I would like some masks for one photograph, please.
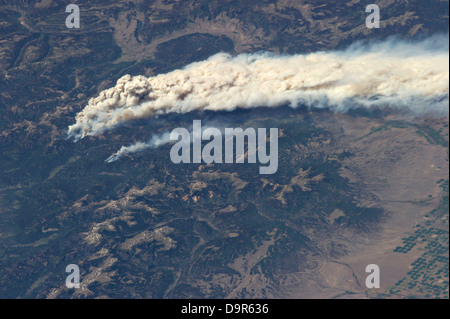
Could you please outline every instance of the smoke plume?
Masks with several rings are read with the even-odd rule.
[[[431,114],[448,115],[449,71],[449,44],[448,35],[439,35],[422,41],[410,42],[392,39],[368,45],[356,44],[343,51],[320,52],[302,55],[282,56],[267,53],[243,54],[234,57],[223,53],[217,54],[204,61],[191,64],[182,69],[151,77],[126,75],[118,80],[116,86],[100,93],[98,97],[90,99],[89,103],[76,117],[76,123],[69,127],[68,134],[76,140],[88,135],[95,135],[131,120],[173,112],[184,113],[196,110],[233,110],[237,108],[274,107],[285,105],[295,107],[299,105],[320,108],[328,108],[338,112],[344,112],[352,108],[388,107],[407,110],[417,115]]]
[[[167,132],[157,135],[153,135],[151,139],[147,142],[137,142],[129,146],[122,146],[119,151],[118,151],[105,160],[105,162],[110,163],[114,162],[118,160],[127,154],[130,154],[140,152],[150,148],[157,148],[161,146],[171,142],[170,137],[171,132]],[[191,124],[188,129],[191,141],[195,138],[201,140],[204,130],[210,127],[218,128],[224,134],[224,124],[212,121],[211,121],[205,125],[205,122],[202,126],[200,132],[194,135],[193,128]]]
[[[127,154],[139,152],[149,148],[157,148],[161,146],[170,142],[170,132],[166,132],[159,135],[153,135],[149,142],[138,142],[130,146],[122,146],[119,151],[118,151],[105,160],[108,164],[116,161]]]

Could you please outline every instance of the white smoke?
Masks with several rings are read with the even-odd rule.
[[[119,151],[118,151],[105,160],[108,164],[116,161],[127,154],[139,152],[149,148],[157,148],[161,146],[170,142],[170,132],[166,132],[159,135],[153,135],[149,142],[138,142],[130,146],[122,146]]]
[[[119,79],[116,86],[100,93],[98,97],[91,99],[88,104],[76,117],[76,123],[69,127],[68,135],[76,140],[88,135],[94,135],[131,120],[174,112],[183,113],[195,110],[232,110],[236,108],[275,107],[284,105],[329,108],[335,111],[344,112],[351,108],[389,107],[408,110],[418,115],[430,113],[442,115],[448,113],[449,97],[449,42],[447,34],[416,42],[389,40],[369,45],[356,44],[343,51],[323,52],[302,55],[278,56],[269,53],[243,54],[235,57],[223,53],[217,54],[204,61],[191,64],[182,69],[148,78],[141,76],[132,77],[127,75]]]
[[[140,152],[150,148],[157,148],[170,142],[171,142],[170,137],[171,132],[166,132],[159,135],[153,135],[149,142],[137,142],[129,146],[122,146],[119,151],[118,151],[105,160],[105,162],[110,163],[114,162],[118,160],[127,154],[130,154]],[[205,129],[212,127],[209,123],[205,126],[202,126],[200,131],[194,134],[192,124],[188,129],[190,136],[191,143],[194,138],[200,140],[202,139],[202,135]],[[224,127],[223,123],[218,123],[210,122],[216,126],[213,127],[219,129],[224,134]]]

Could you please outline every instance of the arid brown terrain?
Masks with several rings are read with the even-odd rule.
[[[76,143],[67,139],[66,130],[91,97],[110,87],[124,74],[152,76],[170,71],[220,52],[235,54],[265,50],[285,55],[343,48],[356,41],[377,41],[393,35],[412,39],[448,31],[448,1],[378,1],[382,17],[380,30],[365,27],[365,6],[373,1],[280,0],[248,1],[103,1],[77,1],[81,11],[81,29],[67,29],[65,1],[0,1],[0,298],[448,298],[448,117],[418,117],[393,110],[353,111],[342,114],[303,107],[222,112],[196,112],[142,120]],[[232,127],[280,127],[280,160],[278,174],[267,176],[257,174],[258,165],[175,165],[169,160],[169,146],[127,156],[112,165],[104,161],[120,147],[150,138],[153,133],[187,125],[197,118],[212,122],[231,123]],[[73,262],[81,269],[81,289],[67,290],[65,267]],[[380,289],[366,289],[367,264],[378,264],[382,276]]]

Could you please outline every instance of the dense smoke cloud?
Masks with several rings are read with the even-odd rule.
[[[98,97],[91,99],[88,104],[76,117],[76,123],[69,127],[68,134],[76,140],[88,135],[94,135],[131,120],[173,112],[184,113],[196,110],[232,110],[236,108],[275,107],[284,105],[329,108],[335,111],[344,112],[351,108],[389,107],[408,110],[417,115],[429,114],[448,115],[449,71],[449,42],[447,34],[416,42],[410,42],[391,39],[386,41],[368,45],[356,44],[343,51],[321,52],[303,55],[279,56],[267,53],[243,54],[235,57],[223,53],[217,54],[204,61],[191,64],[182,69],[148,78],[141,76],[132,77],[127,75],[119,79],[116,86],[100,93]]]

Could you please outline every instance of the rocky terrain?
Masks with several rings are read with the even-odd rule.
[[[234,54],[264,50],[284,54],[303,53],[341,48],[357,40],[372,41],[396,34],[404,38],[418,38],[439,32],[448,32],[448,1],[378,1],[382,14],[381,29],[366,29],[364,7],[373,1],[272,0],[256,1],[77,1],[81,11],[81,29],[68,29],[65,25],[65,1],[0,1],[0,297],[7,298],[406,298],[411,297],[448,298],[448,118],[416,117],[390,110],[354,111],[344,114],[301,108],[260,109],[251,111],[189,113],[141,120],[95,137],[87,137],[76,144],[66,138],[66,129],[89,100],[125,74],[150,76],[170,71],[222,51]],[[121,146],[150,138],[154,133],[180,126],[187,128],[193,119],[230,124],[234,127],[280,127],[279,168],[277,175],[259,176],[258,165],[174,165],[169,158],[170,146],[130,155],[112,164],[104,161]],[[382,287],[372,291],[365,287],[365,266],[374,263],[381,267]],[[81,270],[81,289],[67,289],[65,267],[74,262]]]

